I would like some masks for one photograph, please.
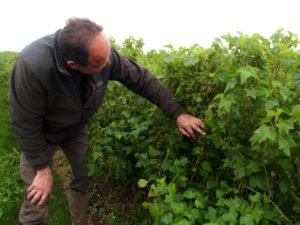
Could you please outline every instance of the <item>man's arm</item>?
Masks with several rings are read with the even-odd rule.
[[[42,129],[43,129],[43,116],[45,113],[45,93],[43,89],[32,73],[29,66],[25,63],[23,59],[19,58],[16,63],[12,72],[10,88],[10,103],[12,126],[18,143],[24,155],[28,161],[37,172],[32,184],[29,187],[27,191],[28,193],[27,198],[31,200],[32,203],[41,206],[49,196],[52,186],[52,178],[51,171],[49,167],[51,156],[48,150],[49,144],[45,141]]]
[[[149,71],[135,63],[135,62],[125,57],[120,55],[117,51],[112,48],[110,61],[111,59],[112,68],[111,79],[118,80],[131,90],[145,98],[156,105],[161,109],[171,116],[176,119],[177,125],[179,130],[184,136],[191,137],[195,138],[195,131],[201,135],[205,135],[204,128],[204,124],[202,120],[198,118],[188,114],[184,114],[181,106],[175,99],[171,92],[164,87]]]
[[[182,109],[181,105],[177,102],[171,92],[164,87],[159,80],[158,80],[145,68],[140,66],[133,61],[119,54],[116,50],[112,48],[110,60],[112,65],[110,79],[119,81],[132,91],[136,93],[145,98],[168,114],[174,118],[176,118],[182,113]]]
[[[22,58],[19,58],[14,66],[11,77],[10,90],[10,104],[12,127],[18,143],[22,151],[31,165],[36,169],[42,169],[50,165],[50,155],[48,151],[49,144],[45,140],[43,132],[43,118],[45,114],[46,106],[45,90],[31,72],[30,67]]]

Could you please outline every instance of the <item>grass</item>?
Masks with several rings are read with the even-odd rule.
[[[19,177],[19,155],[16,149],[16,144],[10,125],[9,115],[8,111],[8,107],[7,88],[0,83],[0,128],[0,170],[0,224],[17,224],[18,213],[18,209],[21,203],[22,195],[23,194],[22,183]]]
[[[2,154],[4,153],[16,145],[15,142],[15,141],[11,128],[9,118],[8,99],[7,88],[2,86],[0,83],[0,122],[1,126],[0,133],[0,141],[1,139],[0,146],[0,153]]]

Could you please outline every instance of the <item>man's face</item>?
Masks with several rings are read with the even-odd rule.
[[[110,59],[109,61],[110,53],[110,44],[107,37],[106,36],[103,32],[100,32],[97,36],[92,39],[89,44],[89,51],[88,62],[86,66],[82,66],[77,64],[73,68],[84,74],[95,74],[100,72],[105,68],[110,66]]]

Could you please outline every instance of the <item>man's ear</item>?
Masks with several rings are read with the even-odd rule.
[[[70,68],[74,70],[77,70],[79,65],[74,61],[73,60],[69,60],[68,62],[67,60],[67,66]]]

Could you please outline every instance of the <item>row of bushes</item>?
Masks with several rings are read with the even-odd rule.
[[[297,35],[280,30],[268,39],[258,34],[248,35],[241,34],[237,36],[227,35],[215,40],[210,48],[206,49],[196,45],[186,48],[175,49],[171,46],[166,46],[166,50],[151,51],[144,55],[142,50],[143,42],[132,38],[127,39],[122,46],[115,45],[121,52],[146,67],[171,90],[187,112],[205,119],[207,136],[192,140],[181,136],[177,130],[175,121],[145,100],[131,93],[118,83],[111,83],[102,108],[98,112],[90,126],[91,153],[89,160],[90,172],[95,175],[123,185],[134,183],[140,187],[137,191],[137,200],[143,201],[143,206],[150,211],[154,225],[167,224],[181,225],[196,224],[214,225],[233,224],[300,224],[300,147],[300,102],[300,58]]]

